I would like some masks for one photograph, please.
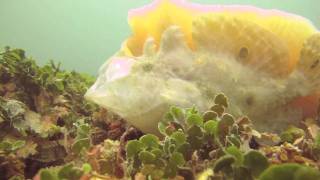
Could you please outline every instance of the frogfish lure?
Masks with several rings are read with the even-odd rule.
[[[291,124],[295,124],[307,117],[314,117],[317,111],[320,86],[320,33],[309,21],[302,17],[277,10],[267,10],[249,6],[227,5],[201,5],[179,0],[158,0],[144,7],[130,11],[128,20],[132,30],[132,35],[124,41],[119,51],[105,62],[99,70],[99,75],[95,83],[87,92],[85,97],[103,107],[123,117],[129,123],[145,132],[157,134],[157,124],[172,105],[186,108],[194,105],[203,111],[212,105],[212,95],[222,92],[228,97],[231,105],[229,109],[230,113],[237,115],[246,115],[251,119],[258,130],[279,131]]]

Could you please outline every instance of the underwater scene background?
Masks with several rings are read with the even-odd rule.
[[[45,180],[105,180],[124,179],[147,180],[155,179],[202,180],[320,180],[320,23],[319,0],[282,0],[228,1],[218,0],[61,0],[0,0],[0,180],[20,180],[24,179]]]
[[[8,45],[25,49],[30,54],[42,65],[46,63],[51,59],[57,62],[62,62],[63,67],[69,70],[75,70],[88,73],[93,75],[97,75],[97,70],[106,59],[112,55],[119,49],[121,42],[130,35],[129,25],[127,23],[127,13],[129,9],[140,7],[153,1],[150,0],[95,0],[87,1],[83,0],[79,1],[69,0],[63,1],[41,0],[30,0],[26,1],[12,0],[0,0],[0,20],[1,24],[0,35],[0,47]],[[284,0],[280,1],[276,0],[190,0],[193,2],[207,4],[247,4],[269,9],[277,9],[300,15],[305,17],[311,21],[320,29],[320,1],[316,0]]]

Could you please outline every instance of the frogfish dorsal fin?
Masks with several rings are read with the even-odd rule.
[[[180,27],[185,36],[185,40],[190,49],[195,49],[193,35],[192,37],[193,22],[201,16],[210,14],[210,17],[220,16],[225,17],[229,23],[228,18],[235,17],[241,21],[240,24],[247,24],[245,28],[254,27],[258,31],[246,29],[242,32],[255,32],[255,35],[263,31],[263,36],[269,40],[272,39],[271,43],[282,42],[283,46],[279,49],[273,49],[278,52],[274,54],[281,54],[286,46],[288,50],[288,60],[281,60],[281,64],[277,55],[274,63],[269,63],[269,66],[273,66],[281,69],[277,70],[276,69],[270,70],[274,67],[267,67],[266,71],[271,72],[276,75],[282,75],[293,71],[298,62],[303,43],[310,35],[314,34],[318,30],[308,20],[300,16],[272,9],[269,10],[257,8],[252,6],[234,5],[202,5],[181,0],[155,0],[154,2],[144,7],[130,11],[128,20],[132,30],[132,36],[126,40],[124,48],[128,49],[133,56],[138,56],[142,55],[144,42],[150,37],[154,38],[157,49],[159,49],[162,33],[169,27],[173,25]],[[260,47],[265,44],[263,39],[259,38]],[[240,55],[246,55],[246,49],[242,49]],[[266,66],[265,62],[256,65]],[[276,37],[281,40],[275,40]],[[267,49],[274,45],[270,45]],[[255,59],[255,63],[259,62]],[[249,39],[250,34],[248,34]]]
[[[233,58],[245,65],[249,65],[254,69],[261,72],[265,72],[275,76],[280,77],[288,74],[289,72],[288,65],[289,67],[289,53],[288,46],[276,35],[264,28],[248,20],[239,18],[237,16],[213,15],[207,15],[201,17],[194,21],[193,34],[193,40],[198,51],[205,51],[210,52],[217,56],[221,55],[229,58]]]

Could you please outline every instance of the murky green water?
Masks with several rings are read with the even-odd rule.
[[[130,33],[126,19],[128,9],[139,7],[152,1],[150,0],[64,0],[0,0],[0,46],[10,45],[9,46],[22,48],[34,56],[40,64],[44,64],[50,59],[62,62],[63,67],[93,74],[96,74],[97,70],[102,63],[118,49],[121,43]],[[274,8],[298,14],[304,16],[313,21],[316,26],[320,28],[320,0],[254,0],[194,0],[192,2],[216,4],[250,4],[265,8]]]

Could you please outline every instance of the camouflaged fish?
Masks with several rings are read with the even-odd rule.
[[[255,127],[260,130],[277,131],[282,130],[290,124],[295,124],[304,118],[315,116],[318,105],[320,82],[320,35],[317,29],[307,20],[299,16],[275,10],[265,10],[250,6],[240,6],[202,5],[190,3],[180,0],[162,0],[129,12],[129,23],[132,29],[132,35],[123,44],[120,50],[101,67],[97,81],[86,93],[86,98],[120,115],[133,125],[145,132],[157,133],[157,123],[171,105],[186,107],[197,106],[200,110],[204,110],[211,106],[214,94],[223,93],[229,98],[231,106],[229,112],[238,115],[248,115],[254,122]]]

